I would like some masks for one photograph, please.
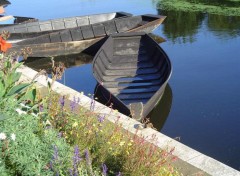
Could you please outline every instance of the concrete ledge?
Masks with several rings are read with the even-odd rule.
[[[177,156],[180,160],[175,164],[180,167],[180,171],[185,175],[202,175],[225,176],[240,176],[240,172],[220,162],[197,151],[169,137],[153,129],[149,128],[143,129],[138,131],[137,135],[145,138],[149,142],[153,143],[162,149],[170,150],[170,149],[174,148],[173,155]],[[133,133],[136,133],[136,125],[141,125],[139,122],[122,114],[117,112],[113,112],[113,110],[95,101],[95,105],[94,112],[101,114],[105,114],[108,120],[114,123],[117,119],[119,123],[121,123],[123,128]],[[80,101],[79,105],[84,107],[90,110],[92,99],[62,84],[55,82],[52,87],[53,91],[62,95],[68,95],[70,100],[73,100],[74,97],[79,97]],[[22,73],[21,81],[31,81],[36,76],[37,72],[27,67],[23,66],[17,70]],[[35,79],[40,87],[47,87],[47,82],[45,76],[40,76]],[[149,137],[154,135],[158,140],[153,140]],[[52,81],[49,77],[48,81]]]

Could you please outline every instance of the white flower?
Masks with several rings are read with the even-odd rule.
[[[16,135],[13,133],[11,134],[11,138],[14,142],[16,138]]]
[[[19,104],[22,106],[22,107],[30,109],[31,107],[28,106],[22,103]]]
[[[5,140],[6,138],[6,137],[5,133],[0,133],[0,140]]]
[[[45,125],[50,125],[51,127],[51,124],[49,120],[46,120]]]
[[[38,114],[32,113],[31,113],[34,117],[38,117]]]
[[[21,110],[22,109],[17,108],[16,111],[17,111],[19,115],[26,114],[28,114],[26,112]]]

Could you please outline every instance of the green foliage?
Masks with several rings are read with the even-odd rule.
[[[198,0],[159,0],[158,7],[159,8],[165,10],[172,10],[191,11],[195,11],[206,12],[212,14],[220,14],[228,16],[240,16],[240,2],[239,0],[233,1],[228,0],[220,1],[214,0],[216,1]]]
[[[104,162],[108,168],[108,175],[114,175],[120,171],[123,175],[153,175],[164,176],[169,174],[175,175],[179,175],[176,171],[170,164],[173,159],[176,159],[171,154],[161,150],[152,144],[148,143],[145,139],[129,133],[121,128],[121,126],[118,121],[114,124],[106,120],[104,116],[97,115],[80,107],[73,106],[73,102],[69,102],[59,103],[59,99],[62,102],[62,98],[57,95],[52,95],[49,100],[48,110],[50,124],[55,128],[60,130],[62,132],[63,136],[70,144],[79,146],[80,151],[84,151],[87,147],[91,153],[92,159],[91,164],[93,168],[98,168]],[[157,139],[152,136],[153,141]]]
[[[11,97],[13,97],[22,101],[25,100],[30,102],[28,103],[32,103],[35,101],[36,95],[35,91],[36,92],[37,91],[30,87],[34,84],[32,83],[20,83],[16,85],[16,84],[19,80],[21,76],[21,73],[17,72],[17,70],[22,64],[17,62],[17,60],[10,55],[6,56],[2,53],[0,59],[0,105],[2,105],[5,101]]]
[[[18,115],[15,110],[15,106],[11,107],[10,101],[8,105],[9,105],[7,111],[1,113],[7,116],[11,116],[11,118],[5,118],[5,120],[0,121],[0,126],[1,132],[3,132],[7,135],[7,139],[3,142],[0,143],[0,148],[3,149],[0,156],[2,156],[1,160],[4,160],[5,168],[12,171],[16,175],[52,175],[52,171],[49,167],[49,162],[51,161],[53,154],[53,145],[57,146],[59,149],[58,155],[62,162],[58,169],[62,171],[66,171],[69,166],[68,162],[69,163],[71,152],[70,146],[65,143],[64,139],[57,137],[57,132],[53,129],[46,129],[42,130],[40,126],[41,126],[38,118],[30,114]],[[15,141],[10,138],[13,133],[17,136]]]
[[[173,159],[171,154],[161,150],[136,135],[130,134],[122,129],[120,125],[117,120],[115,125],[105,120],[105,117],[95,114],[80,107],[76,108],[76,101],[70,102],[65,102],[66,97],[60,97],[51,91],[51,85],[49,85],[49,95],[40,100],[37,100],[38,104],[35,104],[37,90],[32,88],[33,83],[17,83],[21,75],[15,71],[21,65],[10,58],[2,55],[0,77],[0,84],[1,90],[0,95],[0,165],[0,171],[1,175],[71,175],[78,175],[82,176],[89,175],[93,175],[97,176],[104,175],[114,175],[120,171],[123,175],[130,175],[134,176],[143,175],[179,175],[169,163]],[[56,75],[60,76],[64,68],[61,64],[59,69],[55,67]],[[69,107],[65,104],[70,103]],[[155,140],[153,136],[152,140]]]

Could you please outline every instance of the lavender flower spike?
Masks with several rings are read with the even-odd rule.
[[[75,108],[77,103],[76,100],[75,96],[74,95],[73,101],[70,102],[70,107],[72,112]]]
[[[101,115],[103,116],[99,115],[98,118],[98,120],[101,124],[105,119],[105,115]]]
[[[102,174],[105,176],[107,176],[107,172],[108,168],[107,167],[103,162],[102,167]]]
[[[73,163],[73,168],[72,173],[73,171],[73,176],[78,176],[79,172],[78,174],[78,166],[81,160],[80,153],[79,155],[79,150],[78,146],[75,146],[74,150]]]
[[[87,148],[85,151],[85,158],[88,165],[91,165],[91,160],[89,154],[89,150]]]
[[[62,109],[65,104],[65,96],[62,96],[59,101],[59,102],[61,106]]]
[[[53,148],[54,148],[54,152],[53,159],[54,161],[58,160],[58,150],[56,145],[54,145]]]
[[[94,111],[95,105],[94,95],[93,97],[92,95],[90,107],[90,111]]]

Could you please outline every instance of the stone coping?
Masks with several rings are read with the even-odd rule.
[[[225,176],[240,176],[240,172],[220,162],[197,151],[169,137],[151,128],[145,128],[137,131],[137,135],[145,138],[149,142],[153,143],[160,148],[168,150],[174,149],[172,154],[176,156],[180,159],[177,164],[184,175],[202,175]],[[121,124],[123,128],[135,134],[136,132],[136,126],[142,124],[137,121],[133,119],[118,112],[116,112],[102,104],[96,101],[95,100],[94,112],[107,115],[106,118],[110,121],[114,123],[117,121]],[[55,82],[52,87],[53,91],[62,95],[67,95],[70,101],[75,97],[79,97],[80,101],[79,105],[90,110],[92,99],[58,82]],[[30,81],[36,77],[37,72],[30,68],[25,66],[21,66],[17,71],[22,73],[21,81]],[[47,87],[47,80],[51,82],[52,80],[44,76],[40,76],[35,79],[38,86],[43,87]],[[149,136],[154,136],[158,139],[153,141]]]

